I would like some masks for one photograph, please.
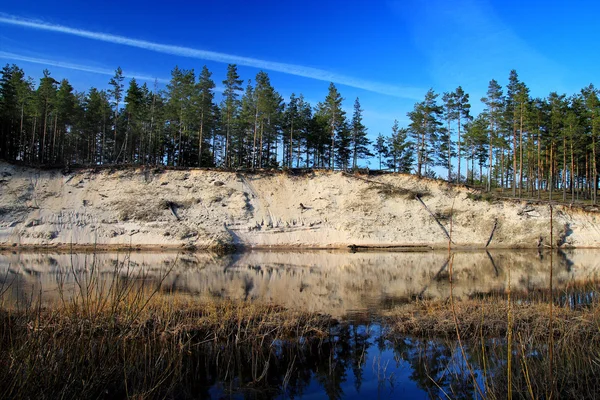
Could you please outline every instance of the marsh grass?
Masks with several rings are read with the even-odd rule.
[[[485,398],[499,399],[508,398],[510,392],[514,398],[599,398],[597,388],[600,383],[600,307],[597,283],[580,283],[550,294],[547,290],[526,294],[512,294],[510,304],[506,300],[506,295],[496,294],[454,301],[454,313],[449,300],[445,301],[422,300],[400,306],[384,315],[385,323],[389,328],[387,338],[393,341],[407,335],[414,335],[418,337],[443,338],[454,342],[458,329],[466,350],[466,357],[485,386]],[[552,333],[549,328],[550,305],[553,304]],[[507,364],[509,353],[513,362],[509,370]],[[552,345],[552,360],[548,355]],[[551,367],[552,374],[547,373]]]
[[[381,317],[382,336],[370,338],[356,330],[357,325],[370,325],[371,317],[352,322],[338,322],[325,315],[287,309],[274,305],[222,299],[202,300],[191,295],[169,292],[163,283],[170,270],[158,277],[152,277],[126,257],[116,262],[111,273],[100,273],[92,256],[91,262],[71,266],[58,275],[60,296],[51,303],[43,302],[40,292],[16,303],[10,296],[11,279],[6,275],[0,281],[0,398],[189,398],[236,395],[252,398],[298,396],[316,379],[327,395],[337,398],[341,392],[340,384],[350,369],[359,377],[367,362],[364,355],[370,341],[385,349],[389,342],[399,356],[412,353],[413,377],[420,376],[420,383],[432,396],[504,399],[511,393],[515,398],[597,398],[596,389],[600,383],[600,308],[598,282],[573,283],[560,290],[512,291],[509,302],[505,293],[480,294],[466,299],[451,298],[443,301],[418,300],[398,306]],[[380,360],[377,370],[378,381],[393,383],[390,361]],[[406,337],[417,338],[425,351],[410,349]],[[433,349],[428,338],[443,342],[445,346]],[[553,306],[552,331],[548,322],[551,302]],[[552,364],[548,356],[550,345],[553,351]],[[506,364],[510,353],[511,369]]]
[[[309,313],[288,311],[276,306],[227,301],[200,301],[188,296],[160,292],[160,288],[167,273],[157,281],[149,279],[142,269],[132,267],[127,259],[116,264],[110,280],[100,276],[93,262],[77,271],[62,275],[60,300],[51,305],[42,303],[42,296],[32,296],[28,301],[15,304],[4,300],[6,288],[0,288],[2,298],[0,312],[0,398],[135,398],[194,397],[209,388],[219,376],[224,382],[234,383],[244,389],[272,388],[266,378],[266,373],[276,367],[281,358],[323,339],[327,334],[332,322],[328,317]],[[238,375],[243,369],[246,379]]]

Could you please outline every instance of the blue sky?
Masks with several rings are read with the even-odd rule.
[[[380,132],[388,134],[395,118],[406,126],[406,114],[430,87],[440,94],[461,85],[470,94],[474,112],[482,110],[481,99],[491,78],[505,85],[510,69],[516,69],[520,77],[530,88],[532,96],[545,96],[551,91],[572,94],[595,80],[599,55],[596,49],[595,16],[600,6],[592,1],[579,1],[570,5],[564,1],[399,0],[395,1],[242,1],[214,0],[171,2],[141,1],[21,1],[4,1],[0,6],[0,64],[16,63],[37,81],[46,66],[56,79],[66,77],[78,91],[94,87],[105,88],[112,72],[119,65],[127,75],[167,81],[174,65],[198,71],[206,64],[218,85],[224,79],[227,62],[237,62],[242,79],[252,79],[261,68],[268,72],[274,87],[287,99],[292,92],[301,93],[314,105],[325,97],[329,80],[334,81],[345,100],[344,107],[350,114],[355,97],[359,97],[364,111],[364,120],[372,139]]]

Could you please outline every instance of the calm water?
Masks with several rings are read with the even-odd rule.
[[[99,254],[11,253],[0,254],[0,293],[5,290],[4,299],[13,305],[26,304],[39,294],[47,305],[59,299],[59,286],[66,297],[72,294],[78,281],[85,280],[93,270],[109,283],[116,270],[133,278],[155,283],[164,278],[161,290],[166,293],[182,293],[207,299],[238,299],[279,304],[285,307],[325,313],[350,322],[333,327],[331,336],[316,347],[312,344],[276,344],[263,355],[249,354],[256,349],[243,349],[229,352],[209,346],[189,355],[191,391],[201,398],[362,398],[430,398],[447,397],[477,397],[462,356],[455,342],[407,337],[386,340],[376,317],[379,313],[416,298],[445,299],[451,294],[448,278],[448,256],[446,252],[361,253],[314,251],[310,252],[250,252],[225,256],[190,253],[103,253]],[[503,294],[510,284],[512,293],[521,299],[544,290],[549,284],[550,254],[533,251],[492,251],[488,252],[457,252],[453,259],[454,294],[458,299]],[[600,250],[579,250],[553,253],[553,282],[559,301],[574,307],[595,300],[595,293],[573,291],[568,288],[591,281],[597,281],[600,276]],[[494,375],[494,366],[505,365],[501,355],[490,354],[486,373]],[[476,359],[477,346],[472,349],[467,346],[467,357]],[[480,381],[483,371],[475,365],[476,380]]]
[[[214,255],[194,253],[112,253],[88,254],[18,253],[0,254],[0,282],[12,283],[8,296],[14,301],[24,301],[41,292],[45,301],[51,302],[58,299],[58,288],[61,284],[66,295],[74,288],[76,279],[84,280],[94,268],[103,279],[111,280],[116,267],[122,274],[157,282],[169,271],[162,285],[162,291],[184,293],[203,298],[220,298],[274,303],[285,307],[326,313],[338,318],[357,313],[373,314],[416,298],[446,299],[450,292],[448,277],[448,256],[446,252],[364,253],[314,251],[310,252],[250,252],[219,257]],[[488,252],[459,252],[454,255],[453,268],[454,297],[466,298],[491,294],[504,293],[510,282],[512,293],[524,295],[549,286],[550,253],[539,254],[535,251],[492,251]],[[600,250],[578,250],[555,253],[553,259],[553,284],[556,289],[600,279]]]

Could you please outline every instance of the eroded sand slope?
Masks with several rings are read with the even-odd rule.
[[[549,211],[548,206],[499,201],[492,203],[470,199],[468,188],[452,187],[442,182],[421,180],[409,175],[355,176],[335,172],[319,171],[296,176],[283,173],[242,173],[206,170],[183,171],[158,169],[88,170],[64,174],[59,171],[43,171],[0,163],[0,245],[77,245],[181,247],[186,246],[205,248],[233,244],[251,247],[274,246],[299,247],[343,247],[349,245],[423,245],[445,248],[448,239],[440,225],[450,232],[450,212],[453,208],[452,237],[455,245],[484,248],[496,223],[490,247],[536,247],[540,240],[549,243]],[[598,247],[600,243],[600,214],[556,206],[554,216],[554,237],[561,246]],[[438,218],[439,225],[422,203]]]

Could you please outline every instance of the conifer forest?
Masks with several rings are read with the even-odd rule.
[[[127,83],[120,67],[109,81],[107,91],[92,87],[86,92],[76,92],[67,79],[58,80],[46,69],[38,83],[27,77],[21,68],[14,64],[3,66],[0,78],[0,158],[17,163],[52,166],[129,164],[186,167],[215,167],[227,169],[304,168],[351,170],[369,164],[370,168],[446,179],[450,182],[474,185],[516,196],[563,200],[589,200],[596,204],[598,184],[598,137],[600,129],[600,103],[598,90],[591,84],[575,94],[550,93],[544,98],[533,98],[515,70],[510,71],[505,87],[495,80],[490,80],[484,99],[470,99],[460,86],[451,92],[437,93],[431,88],[407,115],[410,122],[404,128],[396,121],[390,121],[390,131],[368,137],[359,98],[355,98],[351,116],[344,111],[342,95],[334,84],[330,84],[327,96],[316,105],[309,104],[301,93],[284,99],[272,85],[268,74],[261,71],[253,79],[243,80],[235,64],[228,65],[226,79],[219,84],[223,91],[217,95],[212,73],[205,67],[199,72],[175,67],[171,72],[171,79],[164,89],[131,79]],[[482,101],[483,111],[477,115],[471,114],[471,103]]]

